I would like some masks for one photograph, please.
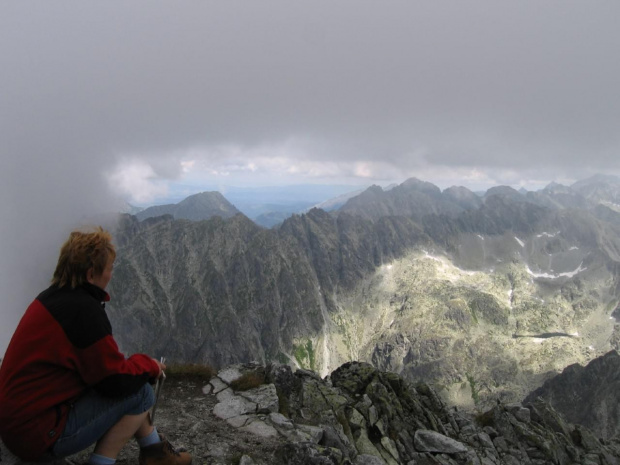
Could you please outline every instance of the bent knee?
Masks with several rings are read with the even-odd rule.
[[[138,392],[143,407],[145,411],[149,409],[154,405],[155,401],[155,396],[154,391],[152,387],[149,383],[145,383],[142,387]]]

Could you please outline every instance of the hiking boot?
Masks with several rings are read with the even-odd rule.
[[[140,449],[139,461],[139,465],[190,465],[192,461],[192,457],[189,453],[175,449],[165,437],[161,434],[159,434],[161,442]]]

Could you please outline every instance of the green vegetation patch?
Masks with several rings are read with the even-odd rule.
[[[299,366],[305,369],[315,370],[315,353],[312,342],[311,340],[307,340],[305,344],[294,345],[293,354]]]
[[[478,405],[480,401],[479,394],[479,390],[480,390],[474,378],[470,373],[466,373],[466,377],[468,381],[471,391],[472,400],[473,400],[475,405]]]

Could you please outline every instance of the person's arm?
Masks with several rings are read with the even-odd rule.
[[[162,372],[157,361],[144,354],[135,354],[126,359],[120,351],[111,335],[99,341],[91,349],[94,353],[89,356],[93,361],[92,368],[87,369],[82,375],[87,383],[91,385],[104,396],[115,397],[130,395],[136,392],[147,382],[152,379],[156,379]]]
[[[156,379],[161,373],[160,363],[145,354],[136,354],[126,358],[120,351],[111,333],[111,328],[105,312],[84,312],[84,319],[81,324],[83,339],[76,351],[76,367],[82,378],[86,384],[93,387],[103,395],[108,396],[125,396],[135,393],[147,382],[151,379]]]

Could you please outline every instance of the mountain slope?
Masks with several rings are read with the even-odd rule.
[[[370,201],[367,216],[341,211],[330,214],[316,208],[303,215],[294,215],[275,230],[264,230],[241,215],[228,219],[215,218],[199,223],[163,217],[139,221],[126,216],[117,234],[119,249],[116,270],[110,289],[113,299],[109,306],[116,333],[125,350],[168,356],[169,360],[206,361],[217,365],[250,360],[278,360],[324,373],[349,360],[370,361],[379,367],[443,386],[442,394],[464,406],[485,405],[497,399],[516,400],[570,363],[585,363],[610,348],[616,330],[610,317],[620,299],[620,227],[584,209],[543,207],[528,201],[522,194],[504,190],[487,195],[479,208],[458,207],[432,185],[411,181],[392,197],[375,186],[359,196]],[[403,202],[404,215],[398,215],[396,199]]]
[[[611,438],[620,434],[620,355],[614,350],[592,361],[584,367],[578,364],[571,365],[564,369],[561,374],[547,381],[544,385],[527,396],[524,402],[532,402],[541,397],[565,417],[569,422],[583,425],[591,429],[598,435],[605,438]]]
[[[250,359],[288,359],[299,339],[306,341],[321,333],[325,324],[325,309],[334,307],[333,297],[324,294],[340,286],[347,287],[384,260],[390,260],[404,248],[428,239],[409,219],[383,220],[375,224],[356,218],[335,219],[321,210],[314,210],[306,215],[291,218],[278,230],[264,230],[242,215],[226,220],[217,217],[205,222],[193,222],[163,218],[139,223],[131,217],[125,216],[118,233],[120,246],[114,276],[110,289],[115,299],[109,306],[119,336],[127,350],[165,353],[170,360],[203,361],[220,364]]]
[[[190,196],[176,204],[172,204],[149,207],[137,213],[136,216],[141,221],[148,218],[168,214],[177,219],[186,219],[196,221],[208,219],[214,216],[219,216],[223,218],[228,218],[240,213],[236,208],[217,191],[211,192],[204,192]]]

